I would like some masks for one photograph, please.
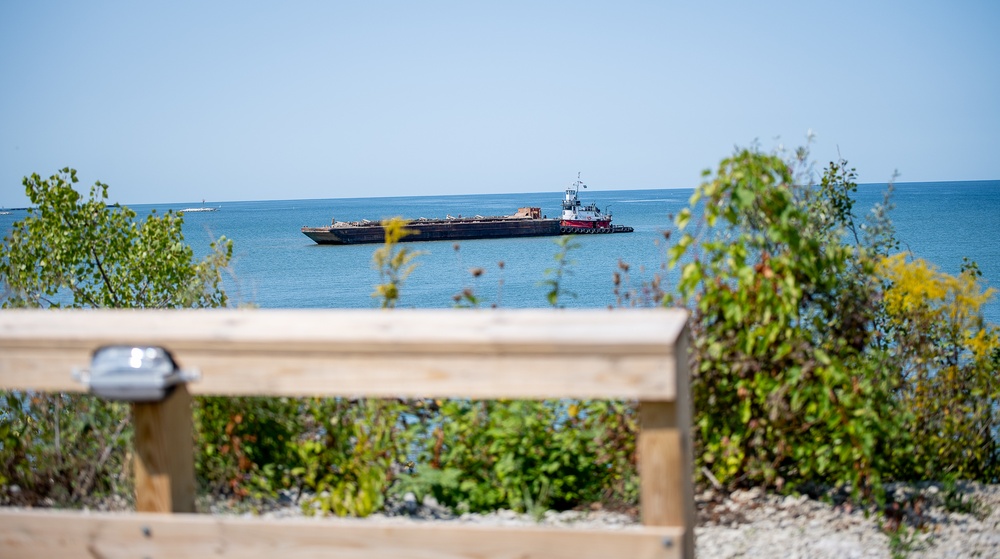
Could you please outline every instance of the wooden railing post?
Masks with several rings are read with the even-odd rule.
[[[89,361],[96,348],[122,343],[169,348],[177,362],[199,367],[199,381],[175,387],[165,401],[133,404],[137,515],[0,509],[0,558],[204,556],[220,553],[244,557],[454,557],[548,559],[631,557],[638,559],[694,559],[693,463],[686,313],[680,310],[463,312],[419,310],[388,313],[363,311],[118,311],[7,311],[0,313],[0,390],[80,391],[85,388],[67,372]],[[177,513],[195,512],[192,394],[234,396],[519,399],[617,399],[640,402],[638,439],[642,526],[624,530],[468,526],[388,525],[346,521],[317,523],[314,519],[253,519]]]
[[[160,512],[169,513],[194,512],[195,482],[194,477],[192,398],[185,385],[181,384],[175,387],[165,400],[158,402],[134,403],[132,407],[132,418],[134,425],[136,508],[137,512]]]
[[[642,523],[647,526],[681,526],[685,528],[682,545],[686,557],[693,558],[695,517],[693,487],[693,444],[691,432],[691,403],[688,360],[688,331],[686,327],[677,339],[674,349],[676,364],[677,397],[675,401],[653,401],[639,400],[639,429],[638,440],[640,487],[640,511]]]

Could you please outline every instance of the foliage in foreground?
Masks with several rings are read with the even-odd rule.
[[[996,378],[1000,365],[1000,329],[984,323],[980,309],[996,292],[992,289],[982,289],[975,266],[968,266],[957,276],[946,275],[921,259],[907,259],[903,253],[880,260],[876,272],[886,283],[883,302],[885,313],[882,344],[890,354],[891,369],[898,381],[897,408],[907,413],[905,427],[912,447],[901,467],[901,477],[912,479],[954,480],[965,479],[995,482],[1000,474],[1000,442],[997,438],[1000,425],[1000,385]]]
[[[221,272],[232,255],[232,243],[223,238],[212,244],[212,253],[196,262],[191,249],[183,241],[181,216],[172,212],[139,220],[130,208],[107,204],[107,184],[95,183],[86,199],[75,190],[76,171],[67,167],[45,180],[35,174],[22,181],[32,206],[26,218],[14,223],[10,235],[5,238],[0,267],[3,308],[158,308],[213,307],[226,305],[226,296],[221,287]],[[109,403],[86,395],[6,392],[0,412],[0,484],[18,488],[6,497],[13,501],[31,503],[48,497],[62,502],[79,503],[108,494],[129,494],[131,485],[130,442],[132,434],[126,404]]]
[[[809,480],[865,487],[878,483],[886,461],[897,448],[893,444],[892,386],[881,377],[877,366],[864,358],[875,310],[876,287],[863,252],[841,241],[845,213],[797,184],[793,168],[780,157],[747,148],[722,161],[716,173],[696,190],[691,204],[702,203],[704,228],[700,242],[686,229],[692,212],[686,208],[677,218],[678,228],[685,232],[671,252],[671,265],[683,263],[678,289],[681,299],[692,306],[695,361],[693,391],[701,459],[721,483],[743,482],[781,487],[790,480]],[[833,218],[821,221],[810,218],[813,212]]]
[[[693,310],[693,392],[698,446],[696,459],[725,485],[801,486],[812,483],[851,487],[855,493],[880,495],[884,481],[968,477],[990,482],[998,479],[997,426],[998,392],[992,379],[997,369],[997,332],[982,321],[981,306],[989,298],[968,269],[957,278],[925,270],[926,264],[888,255],[897,246],[883,208],[877,208],[866,223],[857,223],[852,211],[855,173],[844,162],[832,163],[817,186],[796,176],[796,165],[806,166],[804,151],[793,162],[755,149],[743,149],[726,159],[696,190],[690,207],[679,214],[675,222],[683,234],[671,251],[671,265],[681,269],[677,300]]]
[[[211,245],[213,252],[202,261],[195,261],[191,248],[183,242],[182,216],[170,211],[161,216],[151,215],[140,221],[129,207],[107,204],[107,185],[98,182],[92,187],[86,200],[73,188],[78,181],[75,170],[67,168],[43,181],[36,173],[22,181],[32,206],[25,219],[14,223],[10,237],[5,239],[3,257],[0,261],[0,277],[4,285],[3,307],[148,308],[188,308],[225,306],[227,297],[221,287],[221,271],[228,263],[232,253],[232,243],[223,237]]]
[[[629,296],[627,264],[615,275],[614,292],[623,306],[654,300],[685,304],[693,311],[696,461],[726,486],[764,485],[795,489],[810,483],[842,485],[877,496],[886,480],[959,479],[996,480],[998,475],[996,372],[1000,363],[998,329],[981,321],[981,307],[993,293],[980,285],[974,264],[957,276],[942,274],[923,262],[897,255],[886,203],[862,223],[853,214],[854,173],[844,162],[832,163],[816,186],[797,169],[807,168],[804,153],[793,161],[747,148],[727,157],[696,191],[690,208],[676,217],[680,236],[668,257],[681,273],[676,295],[665,295],[658,280],[640,295]],[[252,398],[199,398],[196,403],[197,473],[201,490],[238,501],[275,496],[282,488],[295,490],[307,512],[365,516],[410,491],[459,510],[483,511],[501,507],[531,512],[598,502],[627,507],[636,504],[635,404],[615,401],[469,401]],[[46,181],[25,180],[48,192],[37,203],[45,223],[6,241],[19,264],[4,256],[5,305],[88,306],[127,303],[136,306],[212,306],[226,303],[216,278],[230,247],[196,264],[180,238],[180,217],[170,215],[136,224],[126,208],[105,207],[103,184],[81,205],[66,189],[76,180],[70,171]],[[0,485],[18,486],[20,502],[38,502],[47,497],[74,504],[107,494],[128,494],[130,479],[127,408],[84,396],[10,394],[0,424]],[[384,308],[394,308],[419,253],[397,246],[406,233],[403,220],[386,221],[386,242],[372,257],[382,281],[373,295]],[[561,283],[571,271],[573,242],[564,237],[545,281],[548,304],[556,308],[570,294]],[[79,232],[73,239],[91,248],[65,248],[61,224],[70,220],[87,230],[87,216],[129,233],[115,242],[112,233]],[[469,287],[456,298],[458,305],[479,306]],[[136,259],[122,253],[138,250],[149,257]],[[174,263],[171,273],[158,268],[161,261]],[[155,219],[147,241],[137,240]]]
[[[384,244],[373,252],[372,267],[378,271],[382,283],[378,284],[371,296],[378,299],[383,309],[395,308],[398,302],[402,285],[417,265],[413,260],[423,253],[399,246],[399,242],[407,236],[414,234],[413,230],[406,228],[407,221],[399,216],[382,221],[384,232]]]
[[[400,485],[393,489],[397,495],[411,490],[419,500],[428,494],[455,510],[481,512],[504,508],[516,511],[537,513],[545,510],[570,508],[582,503],[603,502],[618,505],[635,504],[636,496],[634,431],[636,419],[634,407],[622,402],[554,400],[540,401],[508,400],[490,401],[447,400],[419,428],[417,440],[423,441],[417,455],[418,466],[412,475],[402,476]]]

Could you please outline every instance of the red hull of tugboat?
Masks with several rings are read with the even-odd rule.
[[[598,221],[564,220],[561,221],[561,226],[564,227],[583,228],[587,229],[602,228],[610,228],[611,219]]]

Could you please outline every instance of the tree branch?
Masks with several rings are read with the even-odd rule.
[[[95,250],[91,248],[90,252],[99,271],[109,293],[116,308],[120,307],[120,303],[117,294],[108,277]]]

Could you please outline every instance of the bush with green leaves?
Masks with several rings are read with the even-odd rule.
[[[307,513],[331,513],[341,516],[366,516],[381,509],[397,471],[409,461],[406,454],[411,445],[409,434],[403,415],[408,408],[407,402],[385,399],[352,400],[338,398],[313,400],[307,412],[313,426],[308,435],[293,443],[298,459],[290,474],[300,487],[308,489],[311,496],[301,504]]]
[[[130,457],[132,432],[128,420],[128,404],[108,403],[89,396],[76,394],[47,394],[6,392],[3,396],[3,409],[0,413],[0,491],[0,504],[31,505],[47,502],[75,505],[98,505],[101,500],[113,495],[123,496],[130,502],[133,484]]]
[[[35,173],[22,181],[32,206],[24,219],[15,222],[3,243],[0,271],[3,308],[156,308],[215,307],[227,304],[221,284],[221,270],[228,264],[232,251],[231,242],[223,238],[212,245],[213,251],[201,261],[195,260],[191,249],[183,241],[181,216],[171,212],[139,219],[132,209],[107,203],[108,186],[97,182],[86,198],[75,190],[76,171],[67,168],[44,180]],[[0,411],[0,483],[7,488],[0,500],[30,504],[50,498],[63,503],[81,505],[108,493],[131,494],[131,471],[128,459],[132,434],[127,405],[106,402],[85,394],[41,394],[20,391],[4,393],[5,404]]]
[[[306,513],[345,516],[366,516],[380,509],[396,474],[408,461],[406,453],[412,446],[411,432],[404,419],[411,405],[404,401],[381,399],[240,397],[206,397],[198,399],[195,416],[199,451],[196,456],[196,470],[202,491],[214,496],[244,502],[251,508],[273,498],[282,490],[291,490]]]
[[[211,244],[212,252],[201,261],[196,261],[191,248],[183,242],[182,216],[169,211],[158,217],[155,212],[141,220],[129,207],[107,204],[108,186],[99,182],[91,187],[89,197],[85,199],[73,188],[78,181],[75,170],[67,168],[43,181],[36,173],[22,181],[32,206],[26,218],[15,222],[9,237],[4,239],[4,253],[0,263],[0,277],[4,285],[3,307],[146,308],[188,308],[225,306],[227,299],[221,284],[221,270],[227,266],[232,254],[232,243],[223,237]]]
[[[211,396],[195,398],[194,413],[197,448],[195,459],[195,469],[201,491],[209,494],[239,499],[269,497],[288,485],[287,479],[298,458],[293,447],[305,429],[301,417],[304,404],[301,400],[292,398]]]
[[[1000,386],[995,378],[1000,368],[1000,329],[983,321],[982,307],[997,291],[982,286],[975,265],[969,263],[957,277],[943,273],[925,261],[899,254],[881,259],[876,272],[885,282],[883,301],[885,316],[880,332],[891,358],[889,369],[898,377],[896,397],[899,407],[907,412],[905,428],[912,440],[912,447],[900,469],[901,478],[944,481],[967,479],[995,482],[1000,478]]]
[[[635,505],[637,493],[635,470],[635,406],[621,402],[561,400],[530,401],[526,400],[445,400],[423,426],[423,432],[418,435],[421,444],[415,474],[402,476],[395,492],[414,492],[419,499],[430,494],[441,503],[458,510],[480,512],[504,508],[516,511],[537,513],[551,508],[562,509],[600,501],[619,506]]]
[[[855,185],[839,166],[832,166],[818,189],[804,185],[795,177],[795,164],[805,164],[805,153],[793,162],[753,149],[741,149],[721,162],[715,174],[708,173],[692,198],[692,205],[675,218],[682,235],[670,252],[671,265],[680,266],[679,297],[693,312],[693,393],[698,433],[698,458],[718,480],[727,485],[759,484],[781,488],[788,482],[810,481],[852,485],[855,489],[877,488],[895,455],[906,450],[905,441],[898,440],[899,418],[893,404],[894,385],[869,350],[878,292],[869,252],[845,241],[845,230],[852,225],[849,193]],[[697,235],[690,230],[693,210],[702,212]]]
[[[801,486],[808,483],[842,486],[880,498],[883,481],[962,478],[995,481],[1000,473],[997,434],[1000,393],[994,380],[1000,353],[997,329],[984,323],[980,307],[992,294],[977,283],[973,264],[958,277],[938,273],[919,260],[907,262],[903,255],[888,256],[899,247],[886,211],[892,206],[888,195],[860,224],[853,212],[856,172],[843,161],[831,163],[818,183],[811,182],[805,149],[790,160],[752,148],[738,150],[705,179],[675,221],[682,234],[670,252],[670,264],[681,269],[677,301],[693,310],[693,380],[698,462],[726,485]]]
[[[752,148],[738,150],[710,172],[675,221],[680,234],[668,253],[669,264],[680,270],[677,292],[671,295],[659,280],[634,291],[623,262],[612,281],[620,307],[660,301],[690,307],[696,463],[728,487],[762,485],[787,490],[818,484],[843,486],[879,497],[885,480],[972,479],[991,482],[1000,478],[1000,392],[993,378],[1000,367],[1000,331],[983,321],[981,307],[993,294],[982,286],[971,262],[954,278],[924,263],[897,255],[888,197],[861,223],[852,212],[857,174],[842,161],[831,163],[818,183],[811,181],[805,150],[788,159]],[[528,401],[291,399],[213,397],[196,399],[196,468],[202,491],[235,499],[269,498],[282,489],[296,489],[309,513],[364,516],[380,509],[391,494],[431,495],[457,510],[486,511],[501,508],[532,512],[596,502],[633,508],[637,501],[635,402],[558,400]],[[73,190],[76,172],[66,169],[45,181],[34,175],[24,183],[36,208],[10,233],[0,265],[5,307],[210,307],[226,304],[219,277],[233,249],[223,238],[207,258],[197,263],[180,235],[181,216],[169,213],[140,220],[127,208],[106,205],[107,186],[97,183],[86,201]],[[130,493],[128,408],[82,395],[6,393],[0,425],[0,502],[84,504],[112,493]],[[372,257],[382,281],[373,295],[384,308],[394,308],[419,253],[396,246],[406,233],[403,220],[386,221],[386,242]],[[577,243],[564,236],[544,283],[548,305],[561,307]],[[480,305],[471,286],[455,297],[460,307]]]
[[[550,508],[562,509],[600,501],[619,508],[636,505],[638,492],[635,455],[636,409],[635,402],[558,400],[501,400],[475,401],[461,400],[416,401],[409,414],[422,420],[415,426],[415,471],[401,476],[393,491],[397,494],[412,492],[420,499],[427,495],[452,508],[465,511],[487,511],[504,508],[522,512],[539,513]],[[554,308],[561,308],[561,298],[576,296],[562,285],[575,263],[569,254],[581,246],[572,236],[562,236],[556,242],[555,266],[545,271],[546,300]],[[455,298],[459,306],[476,306],[479,302],[470,288]]]

